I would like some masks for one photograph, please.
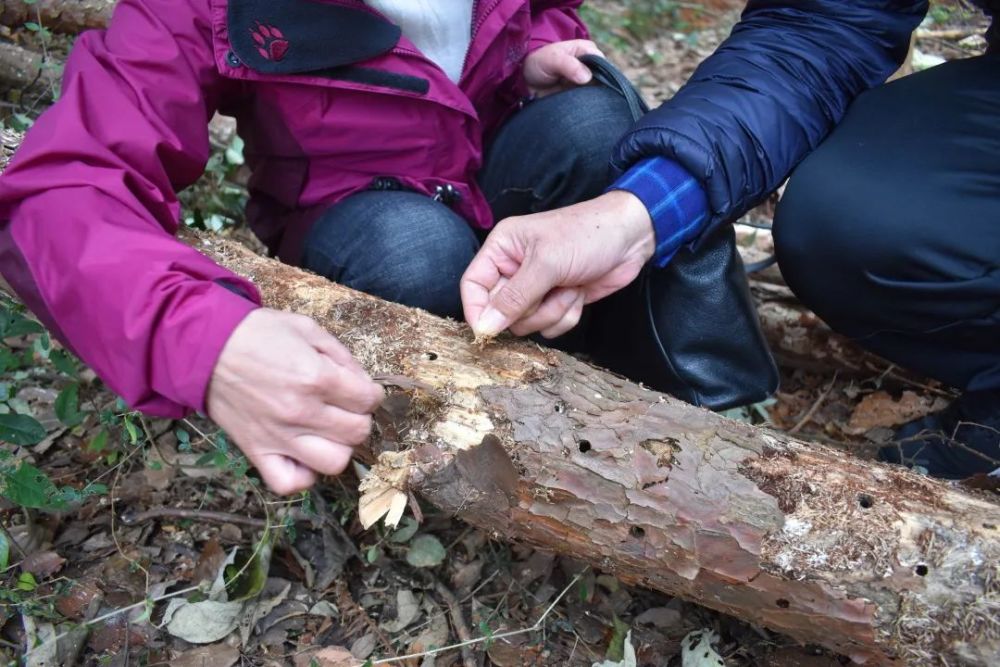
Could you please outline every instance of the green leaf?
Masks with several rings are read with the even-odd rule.
[[[441,564],[444,560],[447,554],[445,548],[437,538],[431,535],[421,535],[414,539],[408,552],[406,558],[407,562],[413,567],[424,568],[435,567]]]
[[[130,415],[125,415],[123,421],[131,443],[133,445],[137,444],[139,437],[139,433],[137,428],[130,418]]]
[[[624,658],[626,637],[630,630],[629,625],[623,622],[615,615],[613,618],[613,632],[605,658],[609,661],[614,662],[621,662]]]
[[[14,472],[4,475],[2,495],[17,505],[25,508],[44,509],[60,509],[65,506],[65,502],[58,497],[58,491],[53,483],[45,473],[29,463],[22,462]]]
[[[152,615],[154,608],[154,603],[152,599],[147,598],[145,602],[143,613],[138,618],[131,622],[135,625],[142,625],[149,621]]]
[[[43,326],[36,321],[21,317],[11,322],[4,332],[4,337],[15,337],[33,334],[43,333],[45,330]]]
[[[0,571],[4,571],[9,567],[10,544],[5,533],[0,531]]]
[[[27,592],[34,592],[37,588],[37,582],[34,576],[29,572],[24,572],[19,576],[16,588],[19,590]]]
[[[109,435],[108,431],[106,429],[102,429],[90,442],[85,449],[91,453],[101,453],[107,446]]]
[[[259,546],[254,552],[249,552],[243,549],[239,550],[233,563],[225,567],[224,572],[226,592],[230,601],[242,601],[257,597],[262,591],[266,583],[271,561],[272,550],[271,533],[265,533]]]
[[[244,141],[237,135],[233,137],[234,138],[225,152],[225,159],[228,164],[237,166],[245,163],[243,150],[244,148]]]
[[[11,118],[12,122],[11,123],[12,128],[17,131],[25,131],[31,127],[34,122],[30,117],[25,114],[17,112],[13,112]]]
[[[396,544],[404,544],[410,541],[416,533],[419,527],[418,523],[411,517],[404,517],[402,520],[402,526],[390,535],[389,541]]]
[[[366,550],[366,562],[371,565],[377,561],[381,554],[381,550],[376,546],[373,546]]]
[[[85,415],[79,410],[79,386],[76,382],[66,387],[57,397],[54,407],[57,418],[67,427],[73,427],[79,425],[84,419]]]
[[[21,446],[34,445],[46,438],[46,430],[38,421],[29,415],[9,414],[0,415],[0,441]]]
[[[42,27],[36,22],[30,21],[24,23],[24,26],[27,30],[35,32],[39,31]]]
[[[79,372],[79,362],[74,356],[65,350],[60,349],[53,351],[50,355],[49,360],[56,368],[60,372],[71,377],[76,377]]]

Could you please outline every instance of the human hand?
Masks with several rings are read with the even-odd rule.
[[[353,447],[364,443],[370,433],[373,413],[385,396],[382,388],[373,382],[345,347],[310,318],[260,308],[246,317],[230,336],[216,364],[207,395],[208,414],[233,439],[272,490],[280,494],[290,494],[307,489],[315,483],[317,473],[335,475],[345,470],[353,454]]]
[[[591,70],[579,58],[589,54],[603,56],[603,54],[593,42],[588,40],[571,40],[546,45],[528,54],[524,60],[523,69],[524,78],[532,94],[541,97],[575,86],[584,85],[590,82],[593,77]]]
[[[516,335],[524,336],[537,332],[550,339],[564,334],[578,323],[585,305],[603,298],[623,288],[633,281],[655,251],[655,237],[649,212],[638,198],[626,191],[613,191],[593,200],[554,211],[506,219],[497,225],[467,269],[460,283],[465,317],[477,336],[492,336],[508,328]]]

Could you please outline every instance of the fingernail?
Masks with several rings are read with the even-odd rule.
[[[493,336],[498,334],[506,328],[506,318],[499,311],[492,307],[487,307],[480,316],[474,328],[476,335],[481,336]]]

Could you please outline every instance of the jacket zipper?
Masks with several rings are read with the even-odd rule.
[[[485,11],[480,13],[481,0],[474,0],[473,7],[473,16],[475,19],[470,36],[469,48],[463,61],[462,74],[459,79],[459,82],[464,78],[469,59],[469,54],[476,39],[479,31],[485,23],[486,19],[493,10],[499,5],[501,0],[492,0]]]

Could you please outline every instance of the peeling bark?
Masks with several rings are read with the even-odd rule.
[[[38,0],[29,4],[23,0],[0,0],[0,23],[7,26],[18,26],[30,21],[39,23],[54,32],[74,34],[86,29],[104,27],[109,20],[116,0]]]
[[[379,460],[368,483],[369,493],[418,493],[437,506],[497,536],[582,559],[628,582],[660,590],[873,664],[998,664],[1000,657],[1000,522],[997,503],[897,468],[863,462],[844,453],[729,420],[650,391],[573,358],[525,341],[503,339],[479,349],[465,326],[369,297],[255,254],[232,242],[202,238],[190,241],[210,257],[256,282],[269,306],[309,315],[339,337],[373,373],[407,376],[420,384],[374,444]]]

